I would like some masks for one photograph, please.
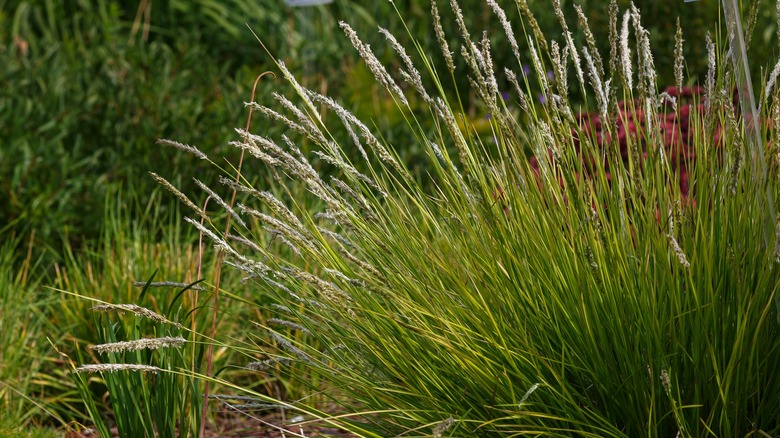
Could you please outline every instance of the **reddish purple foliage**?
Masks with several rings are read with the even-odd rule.
[[[690,114],[695,110],[702,114],[704,110],[703,99],[703,88],[698,86],[688,86],[679,91],[676,87],[669,87],[664,91],[677,100],[678,110],[674,112],[670,102],[664,100],[662,112],[652,115],[658,125],[664,148],[664,153],[678,176],[679,187],[683,196],[687,198],[689,191],[689,177],[687,168],[695,159],[693,140],[694,134],[690,127]],[[622,160],[626,164],[629,157],[628,138],[632,137],[642,152],[641,160],[647,157],[645,129],[648,115],[642,110],[643,104],[635,100],[634,102],[619,102],[619,112],[613,120],[614,125],[612,132],[616,135]],[[608,146],[613,141],[608,130],[604,129],[604,123],[599,115],[592,113],[581,113],[576,116],[580,131],[572,130],[575,147],[579,152],[580,134],[592,138],[601,146]],[[583,157],[586,169],[592,172],[597,162],[593,157]],[[722,130],[719,126],[715,131],[714,144],[721,147]],[[534,170],[538,173],[538,161],[536,157],[531,157],[530,161]],[[610,177],[607,163],[603,163],[608,181]]]

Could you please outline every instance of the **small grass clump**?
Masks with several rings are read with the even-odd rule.
[[[182,297],[188,290],[201,288],[196,284],[185,285],[162,305],[165,315],[137,305],[99,303],[91,308],[96,314],[95,326],[100,327],[100,344],[90,346],[89,350],[100,358],[100,363],[83,365],[74,369],[76,383],[85,401],[90,416],[101,436],[110,436],[110,428],[98,401],[94,400],[87,375],[91,373],[100,373],[105,383],[113,410],[112,419],[120,436],[127,437],[147,436],[178,437],[196,436],[200,429],[201,389],[194,375],[182,371],[195,369],[202,360],[203,344],[194,342],[192,334],[177,319],[186,319],[193,313],[181,305]],[[142,298],[154,284],[151,278],[143,285]]]
[[[688,105],[683,149],[678,125],[660,122],[683,117],[674,95],[659,89],[648,33],[636,6],[621,11],[614,0],[610,7],[610,53],[606,57],[590,39],[586,19],[578,22],[586,43],[577,46],[559,1],[552,2],[564,37],[545,42],[523,0],[517,2],[523,23],[510,23],[496,1],[487,2],[500,21],[516,63],[498,69],[488,34],[470,34],[456,0],[451,1],[461,44],[441,32],[446,71],[435,71],[428,52],[404,49],[390,32],[381,31],[397,57],[402,86],[347,23],[340,24],[375,78],[392,97],[426,158],[425,177],[416,177],[399,157],[400,145],[392,145],[331,98],[301,86],[280,61],[280,72],[296,91],[294,97],[274,96],[279,109],[252,102],[253,109],[289,127],[287,134],[275,139],[242,130],[235,145],[273,171],[281,196],[252,186],[245,176],[222,180],[225,188],[203,189],[215,200],[219,191],[240,193],[237,204],[222,202],[224,217],[213,217],[194,207],[204,221],[188,219],[260,293],[275,298],[273,318],[261,319],[246,366],[262,375],[285,374],[286,366],[303,367],[319,380],[300,381],[328,397],[287,402],[247,388],[256,401],[272,401],[364,436],[512,436],[528,434],[631,437],[776,435],[780,432],[779,317],[778,235],[773,200],[778,198],[778,133],[761,123],[761,138],[746,136],[732,99],[735,71],[708,38],[710,60],[703,101]],[[464,119],[462,102],[444,97],[444,84],[464,76],[488,113],[492,138],[479,137]],[[762,96],[764,117],[780,122],[780,102],[770,80]],[[680,93],[685,85],[683,50],[677,49],[675,87]],[[498,87],[498,75],[514,85],[508,100]],[[345,129],[352,143],[338,143],[330,132]],[[234,224],[232,240],[223,235],[225,217]],[[327,124],[323,109],[341,120],[338,127]],[[598,130],[580,115],[598,113]],[[432,9],[432,24],[440,31],[438,9]],[[426,109],[411,111],[411,96]],[[455,70],[453,52],[467,67]],[[763,178],[759,167],[768,163],[769,175]]]
[[[31,425],[40,425],[44,416],[52,422],[63,424],[62,418],[51,410],[48,402],[38,396],[38,380],[47,367],[46,353],[49,346],[45,336],[55,331],[48,319],[48,310],[55,300],[41,293],[41,280],[33,273],[40,268],[39,258],[32,255],[33,237],[27,242],[12,238],[6,233],[0,232],[0,239],[5,239],[0,246],[0,437],[21,436],[47,436],[44,429],[26,429]],[[22,260],[18,256],[26,246],[28,254]]]

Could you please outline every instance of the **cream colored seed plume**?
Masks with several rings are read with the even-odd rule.
[[[349,240],[345,237],[335,232],[322,227],[315,227],[319,233],[325,236],[327,236],[338,242],[345,247],[349,248],[353,248],[354,244]]]
[[[334,111],[341,119],[345,126],[354,125],[358,127],[365,140],[371,145],[378,143],[378,141],[363,122],[358,119],[352,114],[330,97],[318,93],[312,92],[311,96],[313,100],[325,104],[330,109]],[[353,141],[357,141],[356,145],[364,159],[368,162],[369,160],[365,151],[358,141],[353,139]]]
[[[549,87],[546,74],[536,50],[532,39],[529,36],[529,49],[531,54],[533,65],[541,84],[542,92],[543,96],[547,96],[550,90]]]
[[[605,120],[607,116],[607,94],[602,82],[601,77],[588,48],[586,46],[583,50],[583,55],[585,58],[588,68],[590,81],[595,93],[597,102],[602,120]]]
[[[376,80],[381,84],[389,91],[397,96],[404,106],[410,106],[402,91],[390,76],[383,65],[379,61],[370,49],[369,45],[363,43],[360,39],[357,34],[347,23],[340,21],[339,24],[369,69],[373,74]]]
[[[370,218],[375,219],[375,217],[372,213],[373,209],[368,203],[365,198],[356,191],[345,182],[339,179],[334,176],[331,176],[331,183],[340,191],[348,196],[355,201],[366,216],[366,219]]]
[[[359,181],[361,181],[373,189],[378,191],[383,196],[388,196],[377,183],[367,176],[361,173],[356,169],[345,161],[342,157],[334,153],[330,155],[320,151],[314,151],[313,153],[323,160],[341,169],[346,174]]]
[[[498,98],[499,92],[497,81],[495,76],[493,62],[490,49],[490,40],[487,31],[485,31],[481,42],[482,50],[482,59],[483,65],[481,66],[483,70],[488,88],[488,91],[491,97],[490,103],[493,108],[491,109],[497,113],[496,99]]]
[[[311,358],[304,352],[300,349],[296,347],[289,341],[285,338],[275,332],[270,332],[272,337],[283,349],[296,355],[300,359],[306,362],[311,362]]]
[[[426,103],[431,104],[432,100],[426,91],[423,85],[421,76],[405,49],[387,29],[380,27],[379,32],[384,36],[401,59],[406,67],[406,71],[402,70],[401,71],[406,77],[407,82],[414,87]]]
[[[110,353],[119,353],[129,351],[135,351],[145,349],[151,350],[163,348],[177,348],[183,346],[187,340],[181,337],[161,337],[159,338],[151,338],[102,344],[92,346],[89,348],[99,354]]]
[[[164,178],[153,172],[149,172],[153,179],[176,196],[178,198],[188,207],[198,214],[201,218],[208,219],[204,212],[197,206],[183,193],[174,186],[168,181]]]
[[[262,371],[267,370],[276,366],[277,365],[284,366],[288,366],[292,364],[293,360],[288,358],[274,358],[266,360],[248,363],[245,368],[256,371]]]
[[[326,298],[330,300],[337,301],[341,299],[351,301],[349,295],[340,288],[331,282],[322,279],[317,276],[305,271],[297,270],[292,270],[291,273],[297,279],[313,285],[317,287],[319,292]]]
[[[605,73],[601,56],[598,50],[598,47],[596,43],[595,38],[589,26],[589,22],[580,5],[574,5],[574,7],[578,17],[578,23],[585,35],[587,45],[592,57],[595,65],[598,69],[599,74],[602,78],[605,74]]]
[[[282,123],[291,129],[303,135],[306,135],[306,131],[304,127],[294,122],[285,116],[272,109],[265,106],[260,105],[255,102],[245,102],[244,105],[253,109],[259,112],[265,116],[271,119],[278,121]]]
[[[368,145],[381,160],[389,165],[408,180],[411,178],[409,173],[393,156],[387,149],[373,134],[367,126],[348,111],[338,104],[333,99],[310,91],[310,96],[316,101],[324,103],[338,114],[340,118],[345,119],[357,126]],[[365,159],[368,160],[368,156],[363,153]]]
[[[519,46],[515,37],[513,30],[504,10],[498,5],[495,0],[487,0],[487,4],[491,7],[493,11],[499,19],[502,26],[518,63],[522,65],[522,63],[519,51]]]
[[[257,252],[261,252],[262,248],[254,242],[251,241],[241,236],[235,235],[230,233],[227,237],[231,240],[240,243]]]
[[[449,46],[441,24],[441,20],[437,6],[435,1],[431,1],[431,11],[433,19],[434,28],[437,39],[440,46],[447,66],[451,73],[455,71],[455,66]]]
[[[539,383],[534,383],[523,396],[518,404],[518,408],[520,408],[521,409],[524,404],[533,393],[538,389],[540,385]]]
[[[680,264],[684,268],[690,268],[690,264],[686,256],[680,246],[675,237],[671,235],[667,235],[667,238],[672,248],[673,252],[677,258]]]
[[[157,144],[173,147],[186,152],[192,154],[198,158],[203,160],[207,160],[208,158],[205,153],[204,153],[195,147],[190,145],[180,143],[175,141],[164,139],[158,139]]]
[[[563,35],[570,53],[580,85],[584,90],[584,77],[579,56],[573,40],[572,34],[568,27],[561,7],[560,0],[553,0],[554,11],[563,30]]]
[[[466,25],[464,20],[462,11],[459,5],[456,0],[450,0],[451,7],[455,15],[456,21],[462,37],[465,42],[469,43],[472,41]]]
[[[626,11],[624,14],[622,24],[620,39],[620,49],[621,63],[624,80],[626,81],[626,86],[629,90],[633,87],[632,78],[633,76],[631,64],[631,53],[629,45],[629,23],[631,18],[630,11]]]
[[[278,60],[277,63],[283,75],[293,87],[300,98],[305,102],[309,109],[312,114],[322,123],[319,113],[312,103],[309,99],[307,94],[308,90],[299,84],[293,75],[291,74],[282,60]]]
[[[610,75],[614,77],[619,54],[618,49],[618,39],[617,24],[619,8],[618,8],[616,0],[611,0],[609,7],[609,32],[610,52],[609,63]]]
[[[676,23],[677,29],[675,37],[675,63],[674,68],[676,85],[678,92],[682,92],[683,81],[684,65],[683,42],[684,42],[679,16]]]
[[[234,256],[240,255],[226,242],[212,231],[204,226],[199,222],[189,217],[185,217],[184,220],[188,222],[197,228],[201,232],[208,237],[213,241],[215,247],[230,254]]]
[[[125,371],[148,372],[156,373],[164,371],[163,369],[153,366],[137,364],[96,364],[92,365],[83,365],[77,368],[72,372],[77,373],[87,373],[108,372]]]
[[[562,55],[559,45],[556,41],[551,41],[551,54],[553,67],[556,79],[556,86],[559,95],[563,98],[567,97],[568,91],[568,81],[566,65],[568,57],[568,48],[564,48]]]
[[[286,327],[291,329],[300,331],[304,333],[311,334],[311,332],[305,327],[299,324],[289,321],[276,318],[272,318],[267,321],[269,325],[274,325]]]
[[[246,224],[240,216],[234,211],[232,207],[210,188],[205,184],[199,180],[193,177],[194,182],[213,199],[216,203],[227,211],[236,221],[240,225],[244,228],[248,228]]]
[[[708,69],[705,86],[705,107],[708,114],[711,112],[715,98],[715,83],[716,61],[715,46],[711,39],[709,32],[708,31],[705,38],[708,55]]]
[[[505,67],[505,74],[508,79],[513,86],[518,96],[520,108],[524,111],[527,112],[529,109],[528,99],[525,93],[520,86],[515,72]]]
[[[272,95],[282,106],[295,115],[299,122],[304,128],[305,135],[318,145],[326,144],[327,140],[319,129],[310,118],[286,97],[278,93],[274,92]]]
[[[526,0],[515,0],[516,6],[521,13],[532,30],[535,38],[542,52],[547,52],[548,50],[546,38],[537,21],[534,14],[529,7]]]
[[[441,438],[446,431],[452,427],[455,423],[454,417],[450,417],[443,421],[442,421],[435,426],[433,430],[433,438]]]
[[[772,71],[766,84],[765,91],[765,100],[768,102],[772,94],[772,91],[775,85],[780,74],[780,59],[776,64]]]
[[[662,385],[667,395],[669,395],[671,390],[670,386],[670,379],[667,370],[661,370],[661,374],[660,378],[662,382]]]
[[[317,245],[312,239],[310,235],[307,231],[303,230],[300,231],[289,225],[273,217],[253,209],[247,207],[239,203],[236,207],[243,213],[253,216],[281,232],[283,236],[301,246],[307,248],[312,252],[317,252]]]
[[[672,112],[676,112],[677,110],[677,101],[675,97],[670,95],[668,92],[664,91],[659,96],[659,101],[660,103],[667,102],[671,104],[672,108]]]
[[[182,326],[175,322],[169,320],[163,316],[149,309],[133,304],[102,304],[91,307],[91,310],[96,311],[109,312],[107,311],[122,312],[128,312],[149,319],[153,321],[175,326],[176,327],[181,328]]]
[[[638,9],[632,2],[631,9],[631,15],[635,30],[638,43],[638,60],[639,68],[638,70],[640,85],[645,92],[653,99],[654,108],[657,108],[656,93],[656,73],[650,44],[649,33],[641,24],[641,17]]]
[[[462,165],[468,167],[471,161],[470,150],[461,130],[457,123],[451,110],[445,101],[437,97],[436,100],[436,108],[438,116],[442,119],[450,134],[455,141],[455,145],[458,151],[460,161]]]

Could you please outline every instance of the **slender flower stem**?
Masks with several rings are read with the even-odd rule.
[[[214,285],[214,299],[211,324],[211,339],[215,339],[217,317],[219,306],[219,297],[221,274],[221,270],[224,259],[224,251],[219,251],[217,258]],[[208,407],[208,402],[210,386],[208,378],[211,376],[211,371],[213,359],[213,342],[209,342],[206,357],[206,378],[204,392],[204,402],[201,416],[199,436],[203,436],[205,428],[205,423]],[[273,72],[266,71],[256,77],[253,87],[250,101],[254,102],[257,85],[261,79],[268,74],[275,75]],[[238,164],[235,182],[239,184],[241,177],[241,173],[244,157],[244,151],[242,148]],[[251,123],[254,107],[250,106],[245,131],[248,135]],[[225,241],[229,234],[231,223],[231,216],[227,216],[224,234]],[[236,188],[233,189],[229,205],[231,209],[234,206],[237,193]]]

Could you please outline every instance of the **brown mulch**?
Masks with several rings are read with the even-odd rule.
[[[202,438],[268,438],[355,437],[352,434],[321,422],[308,422],[292,423],[291,420],[301,421],[293,415],[288,414],[286,422],[279,413],[258,415],[245,414],[233,411],[220,411],[207,425]],[[70,431],[64,436],[68,438],[97,438],[97,433],[94,429],[88,428],[80,431]],[[113,437],[120,437],[115,427],[111,429]]]

